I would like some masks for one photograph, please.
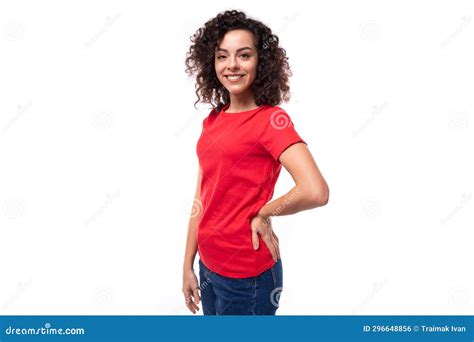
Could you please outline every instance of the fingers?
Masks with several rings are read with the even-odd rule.
[[[270,252],[274,261],[277,262],[280,257],[279,240],[275,233],[273,231],[271,225],[270,217],[262,223],[262,224],[252,229],[252,243],[255,251],[259,248],[259,234]]]
[[[274,240],[268,235],[264,235],[266,236],[262,236],[262,238],[267,246],[275,262],[277,261],[277,250],[272,240]]]
[[[279,246],[279,239],[275,233],[276,232],[272,231],[272,235],[275,241],[274,242],[275,246],[276,246],[278,258],[281,258]]]
[[[182,292],[184,296],[185,303],[189,310],[194,314],[199,310],[198,303],[199,305],[200,299],[199,291],[200,289],[198,280],[193,270],[188,270],[190,271],[183,272],[183,283]]]
[[[195,311],[199,311],[199,307],[194,302],[191,295],[189,295],[185,300],[186,305],[190,311],[194,314],[197,312]]]
[[[277,243],[279,243],[279,239],[275,233],[276,232],[272,231],[272,234],[275,239],[276,239]]]
[[[196,304],[199,304],[200,300],[199,289],[199,287],[196,287],[193,292],[194,299]]]
[[[257,250],[259,247],[259,243],[258,234],[257,232],[253,230],[252,233],[252,241],[254,249],[255,250]]]
[[[193,301],[192,303],[192,299],[189,298],[188,302],[186,304],[189,310],[194,314],[196,314],[196,313],[199,309],[199,308]]]
[[[199,298],[200,300],[199,293],[197,296],[192,292],[189,290],[185,292],[184,291],[185,303],[186,305],[190,311],[194,314],[197,312],[195,311],[199,311],[199,308],[197,304],[199,303]],[[193,300],[193,295],[194,297],[195,300]],[[196,304],[195,302],[196,299]]]
[[[272,239],[272,242],[275,248],[276,252],[277,258],[280,258],[280,254],[279,243],[277,239],[275,239],[275,235]]]

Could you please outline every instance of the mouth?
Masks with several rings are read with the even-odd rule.
[[[238,81],[244,77],[244,75],[242,74],[234,74],[230,75],[224,75],[229,81],[234,82]]]

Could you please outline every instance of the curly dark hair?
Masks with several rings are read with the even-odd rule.
[[[190,37],[192,43],[186,55],[186,73],[190,76],[196,73],[196,94],[198,98],[194,105],[195,107],[198,102],[209,103],[219,112],[224,105],[230,104],[230,96],[228,90],[220,83],[215,72],[214,59],[216,50],[224,36],[228,31],[239,29],[247,30],[253,34],[254,42],[258,52],[258,61],[256,78],[252,85],[255,103],[259,106],[264,104],[274,106],[279,105],[283,101],[289,101],[290,95],[288,77],[292,76],[285,50],[279,46],[279,38],[265,25],[261,22],[247,17],[245,13],[237,10],[228,10],[209,20]]]

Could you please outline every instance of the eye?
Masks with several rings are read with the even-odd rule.
[[[217,59],[219,60],[224,58],[227,56],[222,55],[220,56],[218,56]]]
[[[242,57],[245,59],[250,57],[250,55],[248,54],[241,54],[241,58]]]

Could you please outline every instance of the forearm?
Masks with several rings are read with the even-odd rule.
[[[189,224],[186,243],[184,262],[183,267],[184,271],[185,270],[193,269],[194,261],[198,249],[196,231],[197,233],[197,217],[193,217],[189,220]]]
[[[316,196],[306,187],[295,185],[288,193],[264,205],[260,210],[258,214],[264,217],[290,215],[302,211],[311,209],[322,206],[326,204],[328,195]]]

